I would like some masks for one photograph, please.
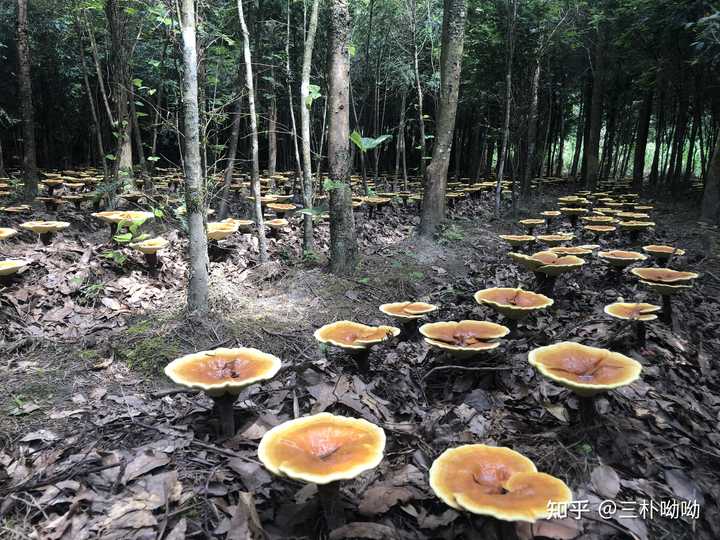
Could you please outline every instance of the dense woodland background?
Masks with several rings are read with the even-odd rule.
[[[718,16],[707,2],[697,1],[473,1],[468,2],[461,85],[450,170],[457,177],[483,178],[497,171],[503,131],[508,61],[511,68],[509,139],[504,173],[518,180],[543,174],[606,178],[632,176],[637,184],[645,176],[650,189],[700,189],[716,145],[720,120],[720,92],[718,88]],[[140,171],[168,165],[182,166],[182,60],[178,4],[163,1],[37,0],[27,5],[31,77],[38,166],[64,169],[78,165],[108,166],[118,155],[113,123],[118,112],[127,118],[132,137],[133,164]],[[420,174],[432,151],[438,108],[443,4],[437,0],[365,0],[351,3],[351,128],[370,138],[390,134],[393,138],[368,154],[367,171],[401,176]],[[270,171],[299,169],[292,139],[299,130],[299,89],[304,37],[312,2],[257,0],[245,4],[255,78],[261,168]],[[236,3],[208,0],[197,4],[201,145],[204,165],[210,174],[225,168],[235,114],[240,116],[237,169],[249,169],[251,137]],[[0,137],[4,168],[20,167],[23,153],[15,1],[0,5]],[[311,146],[316,169],[326,169],[327,42],[328,10],[321,4],[311,72]],[[361,168],[359,152],[354,154],[355,169]],[[128,107],[117,107],[132,92]],[[295,129],[290,113],[291,101],[295,109]]]

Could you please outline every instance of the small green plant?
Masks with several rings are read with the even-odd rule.
[[[365,285],[369,284],[370,280],[368,277],[362,277],[357,279],[358,283]]]
[[[117,227],[118,232],[122,230],[126,227],[128,228],[128,232],[115,235],[113,238],[118,244],[128,244],[132,242],[140,242],[150,237],[150,235],[145,233],[139,233],[139,229],[145,221],[145,219],[134,221],[129,222],[124,220],[119,223]]]
[[[408,275],[411,281],[418,281],[423,279],[425,274],[419,271],[410,271]]]
[[[132,346],[118,350],[119,354],[131,369],[137,370],[147,375],[158,375],[167,364],[179,355],[179,349],[175,344],[169,341],[163,336],[154,336],[132,342]]]
[[[465,236],[462,230],[453,225],[444,229],[441,233],[441,242],[445,242],[448,243],[463,240]]]
[[[320,262],[320,258],[317,252],[313,250],[304,250],[303,252],[302,259],[305,264],[317,264]]]
[[[127,261],[127,256],[122,253],[121,251],[117,250],[105,250],[100,256],[111,261],[116,265],[122,269]]]

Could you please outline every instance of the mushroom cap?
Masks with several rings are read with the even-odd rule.
[[[620,267],[625,267],[637,262],[646,260],[647,256],[637,252],[620,250],[612,250],[610,251],[604,251],[598,252],[597,256],[599,257],[613,266]]]
[[[233,222],[211,222],[207,224],[207,239],[218,241],[226,238],[238,231],[238,225]]]
[[[533,259],[541,261],[541,265],[534,270],[549,276],[558,276],[578,268],[586,263],[582,258],[572,255],[559,256],[555,253],[551,251],[538,252],[532,256]]]
[[[593,250],[582,246],[572,246],[568,247],[552,247],[548,250],[558,255],[572,255],[581,256],[593,254]]]
[[[562,214],[569,215],[578,215],[588,213],[588,209],[584,208],[574,207],[561,207],[560,210]]]
[[[692,272],[678,271],[667,268],[636,268],[631,270],[631,273],[642,279],[649,282],[676,285],[687,285],[699,277],[699,274]]]
[[[138,211],[106,211],[93,213],[90,215],[107,223],[119,223],[123,222],[134,223],[140,223],[150,219],[154,218],[154,214],[152,212]]]
[[[286,212],[296,209],[296,204],[278,203],[271,203],[266,206],[270,209],[275,211]]]
[[[623,221],[619,222],[620,229],[635,230],[644,230],[655,226],[655,222],[648,222],[633,220]]]
[[[316,340],[322,343],[327,343],[348,350],[357,350],[364,349],[400,334],[400,329],[390,326],[371,326],[351,321],[343,320],[325,325],[315,331],[314,336]]]
[[[540,219],[523,219],[518,221],[518,223],[524,226],[528,226],[533,227],[544,224],[546,220]]]
[[[553,305],[554,300],[544,295],[518,288],[504,288],[494,287],[477,291],[474,295],[475,301],[479,304],[486,304],[510,319],[517,320],[521,319],[528,315],[532,312],[543,309]]]
[[[507,253],[517,264],[521,266],[527,270],[532,271],[543,265],[543,262],[534,258],[533,256],[529,256],[524,254],[513,252]]]
[[[464,321],[454,321],[430,323],[423,324],[419,330],[428,344],[447,351],[460,358],[472,356],[480,352],[497,348],[500,341],[495,341],[507,335],[510,331],[506,326],[486,321],[462,320]]]
[[[611,223],[615,222],[615,218],[612,216],[598,215],[592,215],[590,216],[582,216],[581,219],[583,221],[592,224],[604,224]]]
[[[30,262],[26,260],[20,259],[7,259],[5,260],[0,260],[0,276],[7,276],[12,275],[30,264]]]
[[[541,215],[552,218],[553,217],[557,217],[563,214],[559,211],[553,210],[548,210],[550,211],[545,211],[541,212]]]
[[[166,366],[164,370],[166,375],[177,384],[191,388],[199,388],[209,395],[217,397],[227,394],[238,395],[243,388],[256,382],[274,377],[281,367],[281,360],[273,355],[262,352],[254,348],[220,348],[187,355],[176,359]]]
[[[315,415],[303,417],[288,421],[269,430],[262,438],[258,448],[258,457],[265,467],[274,474],[317,484],[327,484],[335,481],[352,479],[366,471],[374,468],[382,461],[386,442],[386,437],[383,429],[365,420],[335,415],[324,412]]]
[[[444,502],[453,508],[490,516],[507,521],[524,521],[533,522],[548,516],[549,502],[570,503],[573,495],[563,481],[544,473],[538,473],[535,464],[522,454],[505,447],[494,447],[481,444],[470,444],[446,450],[433,462],[429,472],[429,483],[434,493]]]
[[[282,229],[288,226],[289,224],[288,220],[283,218],[274,219],[265,221],[265,225],[273,229]]]
[[[71,223],[59,221],[31,221],[19,225],[23,228],[39,234],[55,232],[68,228]]]
[[[653,314],[662,308],[662,307],[647,303],[631,303],[617,302],[605,306],[604,311],[606,314],[616,318],[627,320],[648,321],[657,319],[657,315]]]
[[[658,245],[650,244],[642,247],[643,251],[653,256],[661,259],[665,259],[669,258],[674,255],[681,256],[685,254],[685,250],[671,246],[667,245]]]
[[[658,294],[663,295],[674,295],[682,292],[686,289],[692,288],[692,284],[675,284],[656,282],[649,281],[641,279],[640,282],[645,285]]]
[[[587,225],[582,228],[590,232],[602,234],[614,232],[617,228],[615,226],[603,225]]]
[[[518,246],[533,242],[535,239],[535,237],[530,235],[498,235],[500,238],[508,243],[512,246]]]
[[[6,240],[18,234],[18,231],[12,228],[10,228],[0,227],[0,240]]]
[[[167,240],[161,237],[157,237],[132,244],[131,246],[139,251],[144,254],[153,254],[166,247],[169,243]]]
[[[604,349],[584,345],[574,342],[561,342],[551,345],[537,348],[529,352],[529,363],[535,367],[544,375],[581,396],[590,396],[600,392],[627,385],[638,379],[642,368],[640,363],[624,355]]]
[[[380,311],[391,317],[403,320],[411,320],[418,319],[429,313],[438,309],[438,307],[432,304],[421,302],[413,302],[405,301],[407,302],[386,303],[379,306]]]
[[[255,223],[253,220],[243,219],[226,218],[219,223],[232,223],[237,225],[239,231],[244,232],[249,232]]]
[[[570,233],[571,234],[561,234],[539,235],[536,238],[537,240],[545,244],[552,246],[559,245],[560,243],[572,240],[574,238],[574,234]]]

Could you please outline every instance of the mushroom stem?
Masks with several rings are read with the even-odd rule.
[[[329,532],[341,527],[345,524],[345,520],[338,482],[330,482],[332,483],[318,485],[318,495],[324,519]]]
[[[40,239],[43,244],[43,245],[48,246],[52,244],[53,233],[51,232],[44,232],[39,235]]]
[[[571,214],[569,217],[570,222],[573,229],[577,227],[578,220],[578,216],[575,214]]]
[[[672,307],[671,302],[670,295],[662,295],[662,309],[660,317],[663,322],[667,324],[672,325]]]
[[[118,225],[119,224],[110,222],[109,224],[110,234],[110,239],[111,243],[114,239],[114,237],[117,233],[118,229]]]
[[[370,367],[369,356],[371,348],[367,347],[359,350],[352,355],[356,363],[358,368],[361,373],[365,373],[369,372]]]
[[[220,433],[222,437],[229,438],[235,435],[234,404],[237,399],[237,395],[230,394],[226,394],[221,396],[212,397],[214,403],[214,407],[220,423]]]
[[[516,319],[511,319],[507,318],[506,325],[510,331],[510,335],[513,336],[516,334],[518,327],[518,320]]]
[[[635,332],[637,341],[639,347],[645,347],[646,343],[646,334],[645,325],[643,321],[635,321]]]
[[[368,219],[373,219],[374,210],[374,206],[371,204],[369,205],[368,206]]]
[[[594,396],[578,396],[578,402],[580,417],[580,421],[583,426],[589,426],[595,423],[596,417],[595,399]]]
[[[401,333],[402,339],[409,341],[414,341],[418,340],[420,336],[418,330],[418,324],[416,319],[401,322]]]
[[[150,270],[153,271],[157,269],[158,263],[158,257],[157,252],[153,252],[155,253],[145,253],[144,256],[147,265]]]
[[[638,230],[631,230],[630,233],[630,240],[632,244],[636,244],[639,239],[640,231]]]

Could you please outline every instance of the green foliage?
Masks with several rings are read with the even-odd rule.
[[[324,191],[329,192],[336,189],[342,188],[345,184],[345,182],[338,180],[339,181],[334,181],[328,178],[326,178],[323,183],[323,187]]]
[[[127,261],[127,256],[122,253],[122,251],[116,250],[105,250],[100,256],[103,258],[113,262],[117,266],[122,269]]]
[[[371,150],[375,149],[387,140],[391,139],[392,135],[386,134],[382,135],[376,138],[363,137],[356,129],[350,134],[350,139],[360,151],[364,153]]]
[[[465,236],[464,232],[457,227],[452,225],[443,229],[440,234],[441,242],[447,243],[451,243],[463,240]]]

